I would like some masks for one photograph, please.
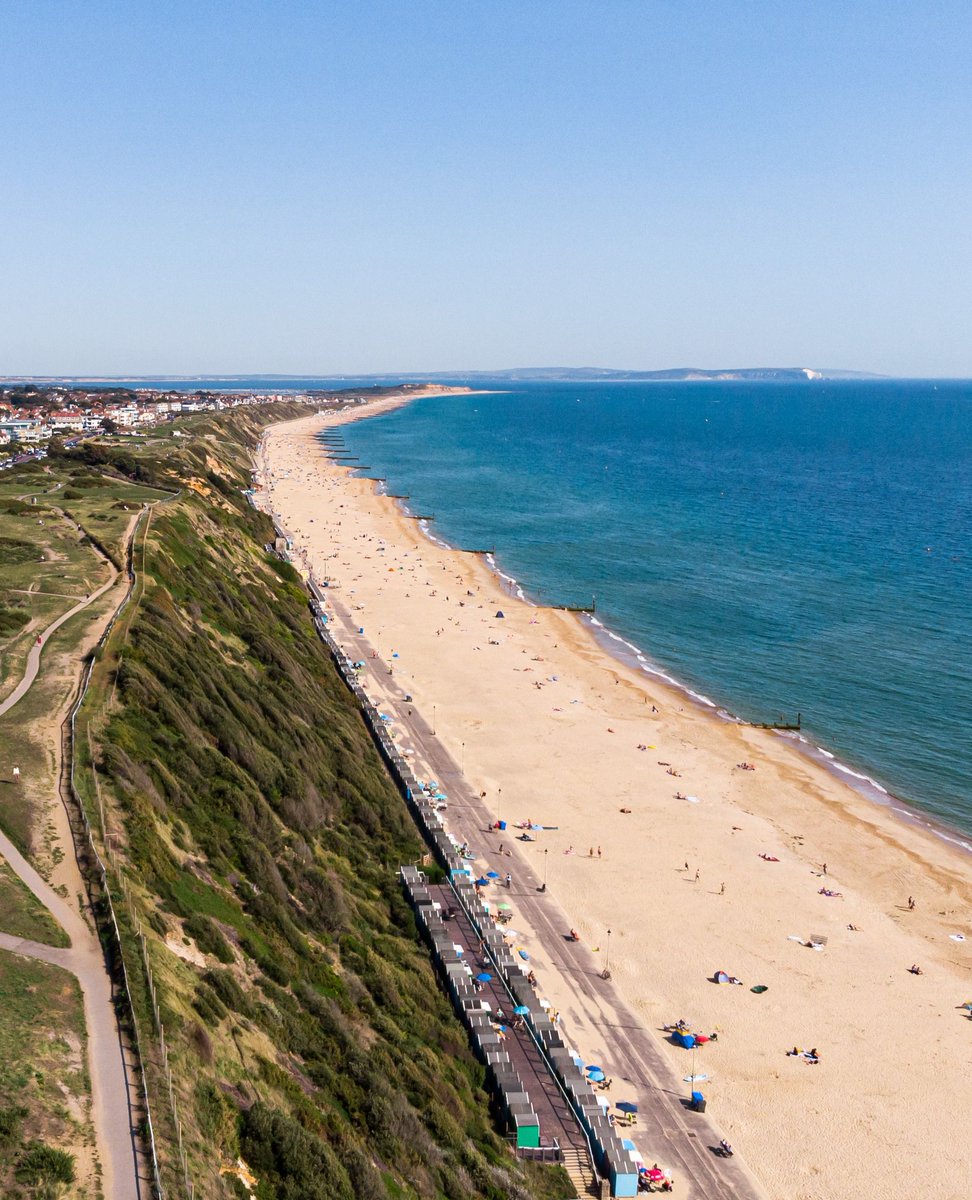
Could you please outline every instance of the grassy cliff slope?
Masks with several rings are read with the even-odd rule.
[[[242,494],[260,424],[288,414],[251,410],[186,423],[186,438],[117,465],[137,479],[181,489],[178,498],[156,508],[135,560],[144,569],[136,600],[99,660],[85,707],[79,784],[127,896],[131,965],[141,961],[134,923],[140,923],[153,975],[195,1197],[247,1195],[241,1177],[251,1172],[259,1200],[381,1200],[385,1197],[488,1198],[573,1194],[561,1173],[518,1164],[491,1128],[481,1069],[436,982],[400,891],[396,869],[423,852],[414,828],[311,624],[304,594],[292,569],[264,552],[273,530]],[[172,1196],[185,1191],[174,1148],[175,1133],[144,973],[133,972],[160,1148]]]

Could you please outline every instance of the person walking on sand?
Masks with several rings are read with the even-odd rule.
[[[506,886],[508,889],[511,887],[512,879],[511,873],[507,872],[505,879]]]
[[[721,883],[720,891],[720,895],[724,895],[725,893],[725,882]]]
[[[694,881],[698,882],[700,878],[700,871],[697,867],[695,874]]]
[[[916,906],[914,898],[911,896],[909,896],[908,901],[908,907],[909,911],[914,911]]]

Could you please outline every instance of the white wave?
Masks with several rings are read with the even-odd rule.
[[[629,651],[642,671],[662,680],[704,706],[719,711],[719,706],[705,695],[692,689],[652,663],[643,653],[637,645],[627,640],[607,627],[595,615],[587,615],[586,620],[601,632],[601,636],[618,643]],[[727,717],[735,719],[732,715],[726,712]]]
[[[872,778],[862,773],[856,771],[834,758],[833,763],[834,769],[859,780],[865,783],[881,794],[886,795],[890,794],[886,789]]]
[[[490,568],[507,586],[512,595],[525,603],[532,604],[515,577],[511,576],[504,572],[499,568],[494,556],[490,553],[483,557]]]

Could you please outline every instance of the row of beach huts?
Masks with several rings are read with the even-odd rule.
[[[446,878],[456,906],[461,908],[510,998],[511,1005],[525,1011],[523,1018],[550,1074],[549,1086],[566,1100],[582,1134],[583,1155],[595,1169],[602,1196],[629,1197],[638,1193],[638,1160],[619,1135],[608,1115],[609,1101],[593,1090],[583,1071],[583,1061],[568,1048],[527,975],[527,970],[508,944],[473,882],[473,873],[443,821],[437,803],[421,783],[389,732],[387,719],[370,700],[359,679],[360,666],[338,644],[329,631],[322,590],[311,577],[308,581],[314,623],[346,684],[357,699],[365,721],[434,858]],[[564,1146],[544,1146],[536,1105],[515,1069],[494,1026],[493,1017],[477,989],[469,965],[455,948],[455,934],[447,925],[428,877],[416,866],[401,867],[402,884],[430,949],[438,972],[469,1035],[475,1053],[485,1065],[496,1108],[519,1155],[557,1161],[567,1158]]]

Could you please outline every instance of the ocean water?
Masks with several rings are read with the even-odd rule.
[[[972,384],[965,382],[843,382],[809,384],[522,384],[498,394],[426,398],[398,411],[344,428],[346,443],[394,493],[408,493],[410,511],[436,514],[431,533],[458,547],[495,549],[495,565],[536,601],[596,605],[601,635],[623,654],[675,679],[704,700],[747,720],[802,719],[805,741],[859,776],[874,798],[893,805],[895,796],[967,836],[972,833]]]

